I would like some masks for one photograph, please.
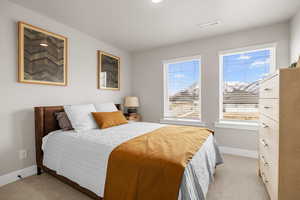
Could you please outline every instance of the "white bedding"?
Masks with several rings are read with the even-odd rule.
[[[81,132],[69,131],[54,131],[43,138],[43,143],[42,148],[44,152],[44,157],[43,164],[49,168],[56,171],[60,175],[64,176],[84,187],[103,197],[106,174],[106,169],[109,156],[113,149],[122,143],[135,137],[165,126],[161,124],[140,122],[130,123],[106,129],[94,129]],[[212,182],[214,170],[216,165],[223,162],[218,149],[215,144],[213,136],[210,136],[201,148],[195,155],[185,170],[180,191],[180,199],[205,199],[209,183]]]

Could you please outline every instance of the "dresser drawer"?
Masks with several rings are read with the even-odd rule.
[[[278,198],[278,185],[277,178],[278,174],[276,169],[276,165],[275,165],[269,161],[267,159],[263,154],[260,154],[259,162],[260,164],[260,169],[261,177],[264,183],[271,198],[271,200],[277,200]]]
[[[260,138],[264,138],[271,142],[270,143],[274,144],[274,145],[278,143],[279,131],[279,127],[278,122],[277,122],[266,116],[262,114],[260,116],[259,136]]]
[[[273,187],[272,187],[274,183],[272,181],[272,177],[270,171],[269,166],[266,166],[265,163],[266,162],[264,157],[261,154],[259,159],[260,167],[260,172],[263,183],[264,183],[269,195],[270,195],[271,199],[273,200]]]
[[[276,121],[279,121],[279,99],[259,99],[259,109],[260,113],[267,116]]]
[[[269,170],[270,170],[269,174],[273,173],[274,171],[273,169],[277,162],[276,161],[275,151],[276,149],[272,143],[266,139],[264,138],[260,138],[259,141],[259,150],[260,158],[263,164],[262,168],[263,167],[264,167]],[[272,167],[272,171],[271,169]]]
[[[260,86],[259,94],[260,98],[279,98],[279,75],[277,75],[272,78],[261,83]]]

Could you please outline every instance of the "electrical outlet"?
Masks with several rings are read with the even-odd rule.
[[[20,150],[19,153],[19,159],[23,160],[27,158],[27,150],[23,149],[24,150]]]

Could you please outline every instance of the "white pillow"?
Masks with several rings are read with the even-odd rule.
[[[118,110],[113,102],[107,102],[109,103],[104,103],[94,104],[97,111],[98,112],[113,112],[118,111]]]
[[[98,128],[98,127],[92,115],[92,112],[96,112],[96,110],[93,104],[87,104],[85,105],[68,105],[64,106],[64,109],[75,131],[79,132],[81,131],[93,129]]]

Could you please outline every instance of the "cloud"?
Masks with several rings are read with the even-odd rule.
[[[237,59],[240,60],[246,60],[251,59],[251,56],[242,55]]]
[[[175,73],[174,78],[181,78],[185,77],[184,74],[176,74]]]
[[[270,59],[267,59],[263,61],[254,61],[251,65],[251,67],[263,67],[263,65],[270,64]]]
[[[265,77],[269,75],[269,73],[265,73],[261,75],[261,77]]]

